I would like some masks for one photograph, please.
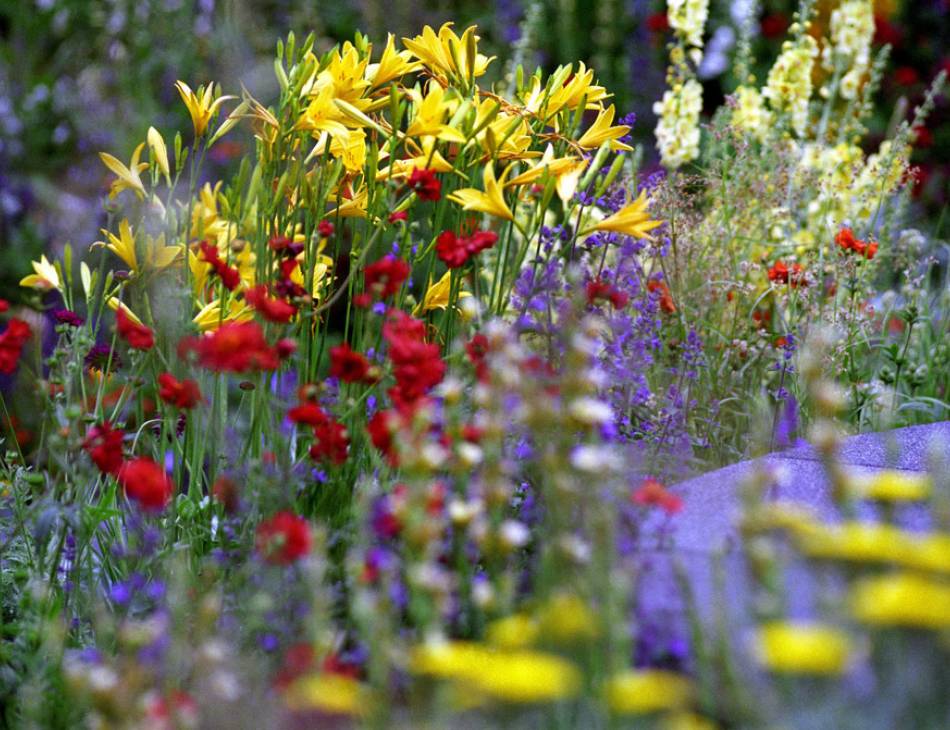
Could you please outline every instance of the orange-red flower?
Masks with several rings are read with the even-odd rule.
[[[420,200],[427,201],[438,201],[441,196],[441,182],[436,176],[433,170],[425,168],[414,168],[412,171],[408,180],[408,187],[414,191]]]
[[[275,564],[288,565],[310,553],[312,542],[310,528],[305,519],[288,511],[281,511],[259,524],[256,533],[256,549],[266,561]]]
[[[145,351],[150,350],[154,345],[154,335],[151,329],[144,325],[133,321],[126,313],[123,307],[119,307],[116,314],[117,326],[118,334],[134,349]]]
[[[91,426],[83,443],[83,448],[102,473],[116,475],[123,462],[122,444],[124,433],[121,429],[114,429],[107,420],[100,424]]]
[[[370,382],[374,380],[370,375],[370,365],[365,356],[360,353],[353,351],[347,342],[330,349],[330,368],[329,375],[347,383],[364,382]]]
[[[190,379],[179,381],[170,373],[165,372],[158,376],[159,392],[159,397],[166,402],[180,409],[191,409],[201,400],[201,393],[197,382]]]
[[[281,359],[293,352],[293,340],[281,340],[276,347],[269,346],[259,325],[255,322],[233,323],[224,324],[212,334],[200,337],[183,339],[179,346],[179,353],[184,355],[190,352],[195,354],[199,365],[215,371],[240,373],[256,370],[273,370],[279,367]]]
[[[245,299],[265,320],[275,323],[287,323],[297,314],[297,308],[284,300],[268,296],[267,286],[262,284],[248,290],[245,294]]]
[[[681,498],[671,493],[658,481],[647,477],[632,494],[631,501],[636,504],[661,507],[668,514],[674,514],[680,511],[683,505]]]
[[[174,487],[163,467],[146,457],[139,457],[123,463],[118,471],[117,478],[129,499],[138,503],[143,510],[156,512],[164,509],[171,497]]]
[[[10,374],[15,371],[22,352],[22,348],[31,335],[31,329],[25,321],[13,317],[7,328],[0,336],[0,373]]]

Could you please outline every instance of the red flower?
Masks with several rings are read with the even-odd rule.
[[[118,471],[117,478],[128,498],[137,502],[145,511],[160,511],[164,509],[171,497],[174,488],[172,483],[165,471],[161,466],[150,459],[145,457],[139,457],[123,463]]]
[[[238,269],[227,265],[227,263],[220,258],[217,247],[213,244],[207,241],[200,241],[199,246],[204,261],[209,263],[226,288],[230,291],[234,291],[240,283],[240,274]]]
[[[606,282],[598,278],[588,282],[586,286],[586,293],[588,304],[592,305],[599,300],[606,300],[611,302],[615,308],[620,309],[626,306],[629,301],[629,295]]]
[[[113,429],[110,422],[106,421],[90,428],[83,443],[83,448],[101,472],[114,475],[118,473],[123,461],[122,446],[124,432],[119,429]]]
[[[878,249],[878,244],[874,242],[869,243],[856,238],[850,228],[845,227],[839,230],[835,237],[836,244],[841,248],[843,252],[851,251],[868,260],[873,259]]]
[[[388,217],[388,221],[393,224],[399,221],[404,221],[404,222],[408,220],[408,213],[405,211],[399,211],[391,213]]]
[[[804,271],[800,264],[793,263],[791,269],[781,260],[777,260],[767,273],[769,280],[784,284],[791,283],[792,288],[796,288],[800,286],[807,286],[807,281],[804,275]]]
[[[191,409],[201,401],[201,393],[197,382],[190,379],[179,381],[170,373],[166,372],[158,375],[159,397],[166,402],[180,409]]]
[[[67,309],[59,309],[54,311],[53,315],[57,322],[61,324],[66,324],[73,327],[80,327],[84,324],[85,320],[74,312]]]
[[[658,291],[660,293],[659,300],[660,309],[667,314],[674,314],[677,310],[670,291],[665,281],[653,279],[648,282],[647,286],[648,292],[654,292]]]
[[[893,71],[893,79],[896,84],[902,86],[911,86],[916,84],[920,81],[920,77],[917,71],[913,67],[907,66],[900,66]]]
[[[293,258],[300,254],[304,249],[303,243],[294,242],[291,238],[281,235],[274,235],[268,242],[269,247],[276,253]]]
[[[8,301],[0,297],[0,313],[4,313],[8,311],[10,307],[10,305]]]
[[[304,403],[289,410],[287,414],[289,420],[297,424],[308,425],[315,428],[321,425],[327,421],[329,417],[320,406],[314,403]]]
[[[297,308],[284,300],[269,297],[266,285],[261,284],[245,292],[245,299],[265,320],[275,323],[288,323],[297,312]]]
[[[366,381],[368,382],[374,380],[369,376],[370,364],[363,355],[352,350],[347,342],[330,349],[330,367],[329,376],[337,378],[344,382],[350,383]]]
[[[398,415],[391,411],[382,410],[376,412],[367,423],[366,429],[374,446],[386,456],[391,465],[398,466],[398,455],[395,450],[393,436],[399,420]]]
[[[349,440],[346,428],[336,420],[329,418],[314,428],[314,441],[309,450],[310,458],[319,461],[329,461],[338,465],[346,462],[349,446]]]
[[[319,222],[318,227],[318,232],[321,237],[327,238],[333,235],[335,228],[334,224],[330,221],[324,219]]]
[[[0,336],[0,373],[10,374],[15,371],[25,343],[31,336],[31,329],[26,322],[17,318],[12,318],[9,323],[7,328]]]
[[[282,511],[259,524],[256,533],[256,549],[268,563],[287,565],[310,553],[312,538],[309,525],[305,519],[287,511]]]
[[[901,44],[903,37],[902,30],[897,26],[889,22],[885,17],[876,14],[874,18],[875,26],[874,43],[881,45],[887,44],[896,48]]]
[[[389,394],[400,411],[412,411],[427,392],[442,380],[445,372],[445,364],[440,355],[439,345],[424,342],[425,328],[423,323],[398,310],[391,310],[388,321],[383,327],[383,337],[389,345],[389,358],[393,364],[393,373],[396,380],[396,387],[390,389]]]
[[[646,478],[632,494],[631,501],[636,504],[660,507],[669,514],[674,514],[680,511],[683,505],[682,499],[671,493],[659,482],[651,478]]]
[[[212,495],[216,501],[222,504],[226,513],[231,514],[235,513],[238,507],[239,495],[238,485],[229,477],[222,475],[217,478],[212,486]]]
[[[666,31],[670,28],[667,14],[664,12],[656,12],[647,17],[646,22],[646,26],[649,31],[655,33],[661,33]]]
[[[488,338],[483,334],[479,333],[474,335],[470,341],[465,344],[466,354],[469,360],[474,366],[477,379],[481,382],[486,382],[488,378],[488,366],[486,360],[487,355],[490,349]]]
[[[414,191],[420,200],[427,201],[438,201],[441,196],[441,183],[433,170],[427,169],[414,168],[412,171],[408,180],[408,187]]]
[[[210,335],[194,338],[186,338],[181,341],[178,352],[182,355],[189,352],[195,353],[199,366],[215,371],[241,373],[253,370],[273,370],[279,367],[285,348],[273,348],[268,346],[260,326],[255,322],[226,323]]]
[[[375,299],[384,299],[397,293],[410,274],[411,270],[409,264],[403,260],[389,255],[365,267],[364,273],[364,294],[354,300],[358,306],[368,306]]]
[[[133,348],[144,351],[150,350],[154,345],[154,335],[151,329],[144,325],[134,322],[126,313],[121,306],[116,313],[118,334]]]
[[[442,231],[437,240],[436,247],[437,256],[450,268],[456,268],[465,264],[469,258],[493,246],[498,240],[497,234],[491,231],[478,231],[467,237],[457,237],[452,231]]]

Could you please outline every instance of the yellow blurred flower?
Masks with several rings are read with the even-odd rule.
[[[215,98],[215,83],[211,83],[206,87],[199,87],[196,94],[185,82],[178,80],[175,85],[192,119],[195,135],[198,139],[206,133],[208,125],[222,103],[235,97],[226,95]]]
[[[514,614],[491,622],[486,628],[486,638],[490,644],[503,649],[522,649],[535,643],[539,636],[540,630],[536,620],[525,614]]]
[[[612,215],[589,227],[582,231],[580,235],[585,235],[595,231],[608,231],[639,238],[652,239],[648,232],[661,225],[661,222],[651,219],[648,209],[649,202],[645,190],[641,192],[637,199]]]
[[[597,616],[579,596],[569,593],[560,593],[552,597],[538,612],[538,621],[541,633],[545,640],[556,642],[567,642],[579,639],[590,639],[599,636],[599,624]]]
[[[829,675],[842,673],[847,665],[850,649],[850,640],[846,634],[830,626],[816,623],[794,623],[777,621],[763,625],[757,630],[755,638],[755,653],[758,660],[765,668],[776,673]]]
[[[448,196],[448,199],[461,205],[464,210],[473,210],[486,213],[507,220],[513,220],[514,216],[504,199],[502,185],[506,174],[502,174],[501,185],[496,178],[492,164],[489,162],[485,167],[483,172],[484,192],[474,188],[467,188],[458,190]]]
[[[291,711],[300,712],[315,710],[327,713],[358,716],[365,713],[369,696],[368,689],[355,679],[337,674],[326,673],[305,675],[292,682],[284,692],[283,697],[285,704]]]
[[[55,289],[62,292],[62,285],[58,271],[55,265],[48,260],[45,255],[41,255],[40,261],[36,261],[30,262],[33,268],[35,273],[22,278],[20,282],[20,286],[44,290],[50,290]]]
[[[918,574],[904,572],[862,579],[855,582],[851,589],[851,611],[855,619],[866,624],[881,626],[897,626],[933,629],[944,629],[950,626],[950,584],[944,581],[928,578]]]
[[[615,115],[615,108],[612,104],[610,107],[601,110],[594,122],[577,141],[578,146],[587,149],[597,149],[606,142],[610,143],[611,150],[633,150],[630,146],[616,140],[630,132],[630,127],[626,125],[611,126]]]
[[[649,670],[629,670],[616,674],[607,681],[605,688],[605,697],[608,707],[616,714],[645,714],[668,710],[680,709],[688,704],[692,695],[692,686],[687,678],[673,671]]]
[[[133,190],[140,199],[144,199],[146,192],[139,173],[148,168],[148,163],[140,162],[141,153],[145,145],[143,141],[134,150],[128,167],[112,155],[105,152],[99,152],[100,160],[118,177],[111,183],[109,197],[114,198],[125,189]]]
[[[716,730],[717,726],[714,722],[694,713],[686,712],[676,712],[664,718],[660,724],[660,730]]]
[[[864,499],[882,501],[923,501],[930,497],[933,485],[932,480],[928,475],[892,470],[883,470],[868,474],[858,474],[850,476],[847,483],[848,490],[853,496]]]

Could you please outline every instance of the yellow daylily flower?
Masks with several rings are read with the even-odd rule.
[[[464,210],[473,210],[486,213],[507,220],[514,220],[513,214],[504,199],[502,185],[508,170],[502,174],[501,183],[496,179],[492,163],[487,163],[483,172],[484,192],[474,188],[460,189],[449,195],[448,199],[461,205]]]
[[[412,55],[409,51],[396,52],[395,47],[394,35],[390,33],[387,37],[387,41],[382,54],[378,63],[369,64],[366,69],[366,78],[372,82],[373,89],[381,86],[392,80],[414,71],[419,67],[419,63],[411,61]]]
[[[231,322],[245,322],[253,319],[254,313],[252,309],[246,306],[240,301],[232,297],[227,305],[227,309],[222,312],[220,300],[214,300],[207,304],[194,316],[193,321],[198,327],[201,332],[208,332],[216,330],[223,324]]]
[[[447,270],[437,283],[432,284],[431,281],[422,301],[417,305],[413,311],[413,316],[418,316],[425,312],[438,309],[443,311],[448,307],[451,285],[451,270]],[[458,301],[463,298],[473,296],[470,292],[462,290],[458,294]]]
[[[224,95],[215,99],[215,83],[211,83],[206,87],[199,87],[196,94],[184,81],[178,80],[175,85],[191,117],[196,137],[202,137],[205,133],[209,123],[221,104],[237,97]]]
[[[556,188],[559,198],[566,203],[573,197],[581,176],[589,163],[585,160],[573,157],[553,158],[553,147],[549,144],[542,158],[534,165],[524,172],[510,179],[505,183],[505,187],[530,184],[550,174],[556,181]]]
[[[581,232],[581,236],[596,231],[608,231],[639,238],[653,239],[648,232],[661,225],[661,222],[651,219],[648,210],[649,201],[645,191],[641,191],[636,200],[624,207],[616,213],[589,227]]]
[[[143,252],[144,256],[142,262],[138,260],[135,237],[127,219],[123,219],[119,225],[119,237],[105,229],[100,230],[107,237],[108,243],[97,241],[91,246],[96,247],[104,246],[122,259],[133,272],[139,272],[147,268],[160,270],[166,268],[176,261],[183,249],[182,245],[166,246],[164,233],[157,238],[149,236],[144,236]]]
[[[630,146],[616,140],[630,132],[630,127],[626,125],[611,126],[615,115],[615,108],[612,104],[610,107],[601,110],[591,127],[577,140],[577,144],[584,149],[599,149],[605,142],[609,142],[612,150],[633,150]]]
[[[346,137],[335,136],[331,137],[326,131],[322,133],[308,159],[324,154],[327,148],[327,144],[329,141],[329,150],[335,159],[341,159],[346,170],[351,173],[357,173],[362,171],[366,157],[366,136],[362,129],[349,130]]]
[[[587,69],[582,61],[576,73],[572,73],[572,65],[567,66],[567,71],[562,67],[558,68],[554,75],[564,73],[564,79],[558,88],[548,90],[538,77],[532,77],[530,90],[525,100],[525,109],[533,114],[541,114],[545,120],[563,109],[575,110],[583,101],[587,109],[600,108],[602,101],[610,96],[604,87],[594,84],[593,69]]]
[[[327,132],[331,135],[345,140],[350,133],[346,124],[349,119],[334,102],[333,85],[325,85],[314,95],[308,106],[295,125],[296,129],[307,130],[314,132]]]
[[[337,216],[344,217],[356,217],[365,218],[367,215],[366,208],[368,201],[368,188],[363,184],[357,191],[347,190],[342,195],[339,207],[331,210],[326,213],[327,217]]]
[[[816,623],[792,623],[775,620],[760,627],[755,636],[755,650],[758,661],[768,670],[775,673],[821,675],[835,675],[843,672],[848,662],[850,647],[850,641],[847,635],[834,627]]]
[[[133,190],[141,200],[146,196],[145,188],[140,176],[141,172],[148,168],[148,163],[140,162],[141,151],[145,146],[144,141],[135,148],[128,167],[112,155],[105,152],[99,152],[100,160],[118,177],[111,184],[109,196],[112,200],[125,189]]]
[[[30,262],[33,268],[35,273],[24,277],[20,282],[21,286],[44,290],[48,291],[54,289],[62,292],[62,285],[59,274],[54,264],[49,261],[44,254],[39,261]]]
[[[153,127],[149,127],[147,134],[147,141],[150,149],[151,157],[165,178],[167,183],[170,185],[170,169],[168,157],[167,148],[163,138],[159,131]]]
[[[332,267],[333,259],[325,255],[321,254],[317,256],[314,266],[312,289],[312,295],[314,299],[318,301],[321,299],[324,287],[329,281],[327,275]],[[303,252],[296,257],[300,264],[292,272],[290,278],[292,282],[302,287],[306,284],[303,269],[305,257],[305,253]],[[325,244],[320,244],[322,249]]]
[[[475,138],[489,158],[504,159],[521,159],[538,155],[528,151],[533,141],[531,130],[526,121],[521,116],[500,111],[498,102],[492,99],[483,99],[476,105],[476,115],[473,124],[475,129],[480,129]]]
[[[413,100],[415,114],[406,131],[406,135],[412,137],[430,136],[452,142],[464,143],[466,139],[464,135],[457,130],[443,123],[446,116],[451,114],[458,105],[457,100],[446,100],[444,90],[441,85],[434,81],[428,84],[428,90],[424,96],[414,89],[408,93]]]
[[[364,78],[369,61],[368,57],[361,59],[357,50],[350,42],[345,42],[341,48],[332,53],[327,67],[319,73],[313,87],[313,91],[320,92],[326,87],[330,87],[332,98],[344,100],[361,110],[369,105],[371,101],[362,97],[369,88],[371,83]]]
[[[494,57],[489,58],[477,52],[476,45],[479,37],[475,35],[475,26],[468,27],[459,38],[451,29],[452,23],[444,23],[437,34],[430,26],[425,26],[421,35],[411,38],[402,38],[404,46],[432,72],[442,78],[452,77],[458,81],[466,82],[470,79],[484,74],[487,67]],[[475,49],[474,58],[470,53]]]

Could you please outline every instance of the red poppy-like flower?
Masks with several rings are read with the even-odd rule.
[[[446,230],[441,233],[437,239],[435,250],[439,258],[450,268],[457,268],[463,265],[473,256],[484,250],[492,247],[498,240],[497,234],[491,231],[478,231],[467,237],[458,237],[451,231]]]
[[[791,284],[792,288],[796,288],[800,286],[807,286],[807,280],[804,274],[804,270],[799,263],[793,263],[791,269],[781,260],[777,260],[773,266],[767,272],[768,279],[778,283]]]
[[[391,213],[388,217],[388,221],[393,224],[399,221],[404,221],[404,222],[408,220],[408,213],[405,211],[398,211]]]
[[[318,227],[318,232],[321,237],[327,238],[333,235],[335,228],[334,224],[330,221],[325,219],[319,222]]]
[[[114,475],[118,473],[123,461],[122,445],[124,433],[121,429],[114,429],[107,420],[100,424],[92,426],[89,430],[83,444],[84,449],[101,472]]]
[[[164,509],[170,499],[174,489],[172,482],[162,466],[146,457],[137,457],[122,464],[118,471],[117,478],[129,499],[137,502],[144,510],[156,512]]]
[[[22,351],[23,347],[32,334],[30,327],[25,321],[17,318],[11,318],[7,328],[0,336],[0,373],[11,374],[16,370]]]
[[[380,410],[373,415],[367,424],[366,429],[374,446],[385,455],[391,465],[398,466],[398,456],[394,443],[394,433],[398,425],[399,419],[398,415],[392,411]]]
[[[354,303],[363,307],[368,306],[374,299],[384,299],[397,293],[404,282],[408,279],[411,269],[408,263],[402,259],[388,255],[365,267],[364,274],[364,293],[354,299]]]
[[[364,355],[352,350],[347,342],[330,349],[330,368],[329,375],[347,383],[368,382],[374,380],[369,376],[370,364]]]
[[[195,354],[199,365],[213,371],[241,373],[253,370],[273,370],[278,368],[286,347],[270,347],[265,340],[261,326],[254,322],[226,323],[210,335],[183,339],[179,345],[179,354],[184,355],[190,352]]]
[[[586,296],[589,305],[593,305],[599,300],[603,300],[610,301],[616,309],[621,309],[627,305],[629,301],[629,295],[621,291],[609,283],[597,278],[588,282],[586,286]]]
[[[281,511],[258,525],[255,544],[257,550],[267,562],[274,564],[288,565],[305,556],[311,551],[312,537],[309,525],[305,519],[288,511]]]
[[[238,269],[227,265],[220,257],[217,246],[207,241],[200,241],[199,246],[204,261],[211,265],[215,273],[221,280],[225,287],[230,291],[234,291],[240,283],[240,274]]]
[[[660,308],[664,313],[671,314],[677,311],[675,304],[668,286],[665,281],[656,279],[651,279],[646,286],[649,292],[660,292],[659,301]]]
[[[266,285],[261,284],[245,292],[245,299],[265,320],[275,323],[288,323],[297,312],[297,308],[284,300],[269,297]]]
[[[170,698],[156,693],[148,699],[145,709],[147,722],[146,726],[152,730],[171,730],[175,728],[194,728],[199,726],[199,718],[198,705],[190,695],[181,691],[172,691]]]
[[[314,441],[309,450],[310,457],[317,461],[329,461],[338,465],[346,462],[349,446],[349,438],[345,426],[334,419],[329,418],[314,428]]]
[[[873,259],[878,249],[878,244],[874,242],[869,243],[856,238],[853,233],[852,229],[845,227],[838,231],[835,237],[836,244],[841,248],[843,252],[852,252],[868,260]]]
[[[875,14],[874,20],[875,26],[875,31],[873,40],[875,44],[882,45],[890,45],[895,48],[901,45],[903,38],[903,32],[898,26],[890,22],[883,15]]]
[[[120,307],[117,312],[116,317],[118,334],[134,349],[145,351],[150,350],[154,345],[154,335],[151,329],[144,325],[135,322],[126,314],[124,309]]]
[[[313,427],[317,427],[326,422],[329,418],[325,411],[318,405],[314,403],[304,403],[288,410],[287,416],[289,420],[297,424],[306,425]]]
[[[441,196],[441,182],[436,176],[433,170],[426,168],[414,168],[412,171],[408,180],[408,187],[414,191],[420,200],[427,201],[438,201]]]
[[[170,373],[166,372],[158,375],[159,397],[166,402],[180,409],[191,409],[201,401],[201,393],[197,382],[190,379],[178,380]]]
[[[631,495],[631,501],[636,504],[661,507],[668,514],[675,514],[682,509],[683,503],[681,498],[669,492],[661,483],[654,479],[647,477]]]
[[[268,242],[269,247],[276,253],[282,256],[293,258],[300,254],[304,249],[304,244],[301,242],[295,242],[292,238],[281,235],[274,235]]]
[[[393,373],[396,380],[396,386],[390,390],[389,394],[397,408],[402,411],[412,411],[427,392],[442,380],[445,372],[445,364],[440,355],[439,345],[425,342],[425,325],[400,310],[391,310],[387,321],[383,328],[383,337],[389,345],[389,358],[393,364]]]

